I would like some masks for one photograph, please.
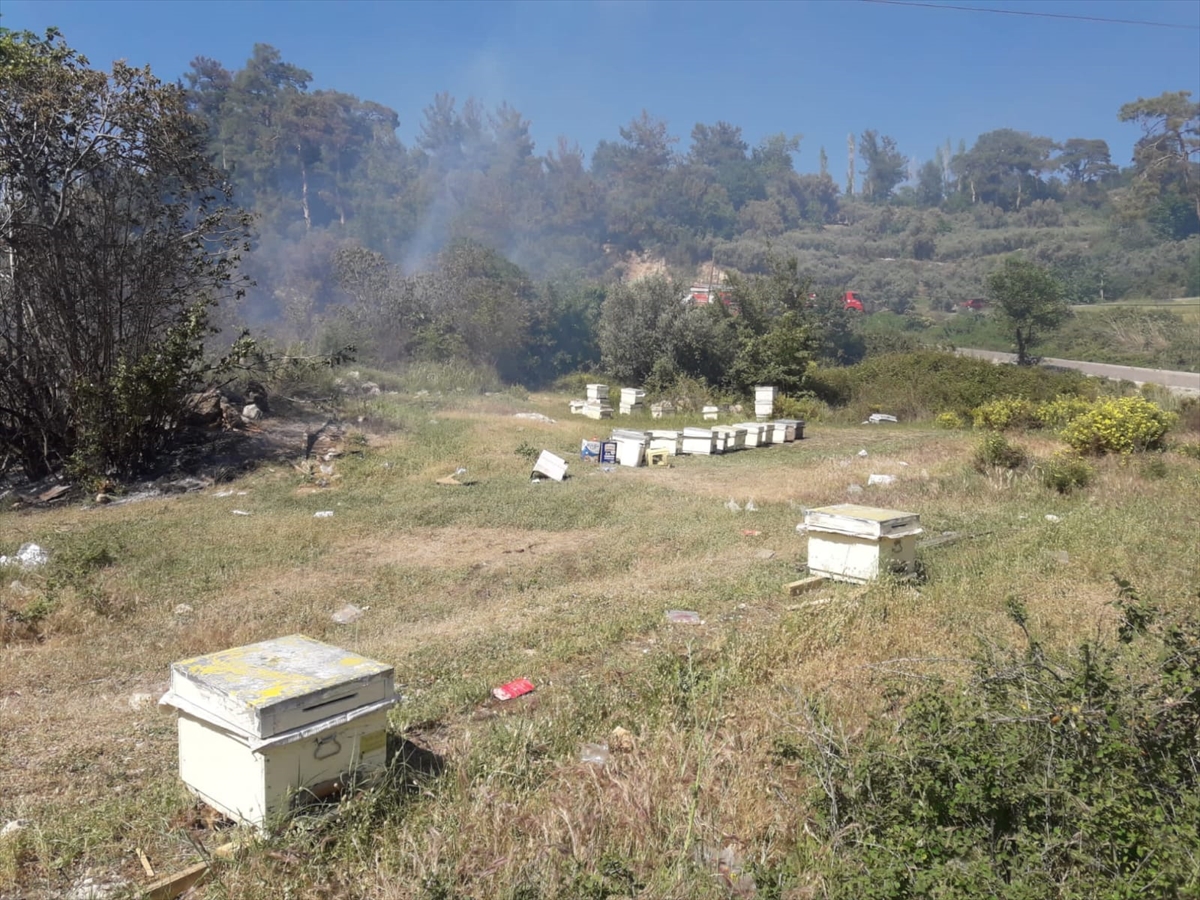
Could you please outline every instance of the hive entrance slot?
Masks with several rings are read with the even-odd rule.
[[[326,700],[310,705],[304,706],[302,711],[307,712],[325,707],[342,702],[342,701],[356,697],[357,693],[348,695],[344,695],[334,698]]]

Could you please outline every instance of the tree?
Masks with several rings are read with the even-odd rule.
[[[1020,209],[1026,197],[1037,199],[1045,193],[1041,175],[1052,167],[1049,156],[1056,146],[1051,139],[1009,129],[999,129],[980,136],[969,153],[960,152],[953,160],[952,165],[957,175],[970,189],[972,202],[991,203],[1005,210]]]
[[[148,70],[116,62],[109,73],[95,70],[52,29],[43,37],[0,29],[0,252],[5,270],[0,278],[0,452],[35,476],[71,461],[90,471],[131,470],[149,462],[178,422],[185,396],[206,373],[203,353],[210,309],[237,288],[235,269],[248,235],[248,217],[230,206],[224,178],[209,162],[206,129],[187,111],[184,90],[158,81]]]
[[[1115,174],[1118,170],[1111,162],[1110,152],[1106,141],[1099,139],[1089,139],[1071,138],[1064,143],[1060,154],[1055,161],[1057,168],[1066,174],[1069,183],[1073,185],[1090,184]]]
[[[884,202],[890,197],[894,189],[906,179],[907,159],[898,150],[893,139],[887,136],[880,136],[875,130],[867,130],[860,136],[859,153],[866,167],[862,182],[862,192],[868,199],[878,202]]]
[[[917,202],[924,206],[933,207],[939,206],[944,198],[943,167],[937,160],[929,160],[921,166],[918,172],[916,191]]]
[[[1200,219],[1200,132],[1200,103],[1191,101],[1191,91],[1165,92],[1157,97],[1139,100],[1121,106],[1118,116],[1121,122],[1137,122],[1145,133],[1135,146],[1133,159],[1136,170],[1135,191],[1130,199],[1135,207],[1147,208],[1165,192],[1176,192],[1193,204],[1196,214]]]
[[[1029,348],[1046,332],[1057,328],[1069,314],[1062,285],[1047,269],[1016,256],[1010,256],[1005,259],[998,268],[987,276],[986,285],[988,297],[1005,320],[1014,336],[1017,349],[1018,365],[1030,365]]]

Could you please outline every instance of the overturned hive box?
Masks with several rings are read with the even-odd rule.
[[[348,777],[386,768],[387,711],[396,701],[393,684],[393,667],[298,634],[175,662],[171,667],[170,689],[159,702],[178,711],[180,774],[186,785],[206,803],[235,820],[261,828],[281,819],[299,802],[328,795],[340,788]]]
[[[808,569],[815,575],[823,575],[837,580],[861,583],[877,579],[882,572],[912,572],[915,568],[916,537],[922,533],[917,514],[897,510],[867,507],[853,504],[841,504],[805,511],[805,524],[808,535]]]

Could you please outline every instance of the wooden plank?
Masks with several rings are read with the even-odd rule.
[[[195,864],[165,877],[143,889],[140,900],[175,900],[190,889],[199,885],[207,878],[210,870],[210,863],[206,861]],[[211,854],[213,858],[229,859],[241,848],[237,842],[231,841],[216,848]],[[144,865],[149,866],[148,860],[144,860]],[[139,856],[143,855],[139,849]]]
[[[147,876],[151,878],[155,878],[155,872],[145,852],[140,847],[136,849],[136,854]]]
[[[209,872],[209,862],[201,862],[165,877],[145,888],[142,896],[143,900],[176,900],[182,893],[199,884],[206,878]]]
[[[784,585],[784,591],[790,596],[796,596],[806,592],[815,588],[823,583],[827,580],[825,576],[817,575],[789,583]]]

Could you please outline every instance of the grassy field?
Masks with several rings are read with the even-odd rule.
[[[577,460],[579,442],[607,428],[566,414],[564,396],[403,394],[365,402],[326,487],[290,465],[271,465],[202,492],[103,508],[84,505],[0,513],[0,553],[35,540],[53,556],[45,571],[3,573],[4,643],[0,653],[0,823],[22,819],[26,827],[0,842],[0,897],[51,898],[82,884],[146,884],[137,848],[160,874],[187,865],[229,838],[198,813],[177,779],[174,718],[155,709],[172,660],[299,631],[393,664],[402,701],[390,717],[393,733],[424,751],[433,771],[357,796],[326,817],[298,819],[280,834],[214,866],[214,879],[196,893],[207,898],[695,898],[819,896],[820,842],[812,825],[812,774],[786,749],[802,742],[807,700],[818,699],[848,734],[866,727],[888,704],[888,677],[960,676],[981,646],[1019,640],[1004,603],[1018,596],[1046,647],[1063,652],[1114,627],[1114,572],[1166,606],[1199,605],[1200,462],[1169,452],[1159,465],[1105,458],[1087,490],[1061,497],[1029,473],[979,473],[969,463],[978,436],[923,427],[810,425],[805,441],[718,457],[677,458],[672,469],[604,469]],[[928,534],[955,531],[971,537],[920,552],[924,581],[829,586],[793,599],[780,589],[803,574],[802,508],[852,501],[919,512]],[[524,450],[552,449],[572,461],[567,482],[530,484]],[[535,693],[502,705],[488,689],[518,676],[533,680]],[[581,745],[604,742],[612,755],[602,768],[580,761]],[[330,614],[349,601],[367,610],[355,625],[337,626]],[[457,489],[433,483],[461,465],[475,484]],[[699,611],[700,626],[668,625],[669,608]],[[1046,435],[1019,439],[1036,458],[1059,446]],[[895,484],[847,493],[874,473],[895,475]],[[554,425],[513,416],[532,410],[556,418]],[[731,512],[730,499],[759,510]]]

